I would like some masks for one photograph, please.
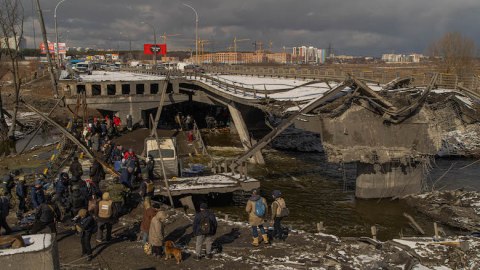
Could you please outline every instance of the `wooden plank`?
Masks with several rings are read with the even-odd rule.
[[[403,214],[410,222],[417,231],[423,235],[425,235],[425,232],[424,231],[418,224],[414,219],[413,217],[406,213],[403,213]]]

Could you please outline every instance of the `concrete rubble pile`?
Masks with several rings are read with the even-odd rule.
[[[480,193],[473,191],[468,192],[459,190],[453,191],[436,191],[424,194],[407,196],[405,199],[408,204],[435,220],[455,228],[472,232],[476,231],[480,231]]]
[[[287,242],[274,242],[271,246],[267,246],[260,249],[225,248],[216,260],[223,261],[224,266],[241,262],[250,266],[254,269],[478,269],[480,265],[480,239],[475,237],[448,238],[437,242],[429,238],[417,238],[395,239],[384,242],[378,241],[368,238],[339,238],[335,236],[321,233],[312,234],[301,231],[292,231]],[[238,225],[231,222],[227,222],[231,225]]]

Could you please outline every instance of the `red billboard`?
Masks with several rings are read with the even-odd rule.
[[[50,54],[55,54],[56,43],[52,42],[48,42],[48,45]],[[59,54],[66,54],[66,44],[64,43],[58,43],[59,50]],[[46,54],[45,45],[43,42],[39,44],[41,45],[40,46],[41,54]]]
[[[158,55],[166,55],[167,51],[167,47],[166,44],[144,44],[144,54],[151,55],[155,54]]]

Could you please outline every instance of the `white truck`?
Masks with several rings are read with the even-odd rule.
[[[177,155],[176,146],[176,138],[162,137],[159,139],[160,147],[164,165],[165,171],[167,178],[175,177],[179,177],[179,163]],[[146,158],[147,162],[150,155],[153,157],[155,163],[154,170],[154,174],[159,177],[163,178],[163,173],[162,169],[160,156],[158,151],[158,147],[157,140],[151,137],[145,139]]]
[[[75,71],[79,73],[84,73],[91,74],[93,69],[93,64],[86,62],[81,62],[77,63],[71,68]]]

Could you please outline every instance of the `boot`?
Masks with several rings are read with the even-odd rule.
[[[259,238],[258,237],[254,237],[253,240],[252,245],[256,247],[259,246]]]
[[[264,234],[262,235],[263,239],[263,240],[265,244],[269,244],[269,242],[268,235]]]

